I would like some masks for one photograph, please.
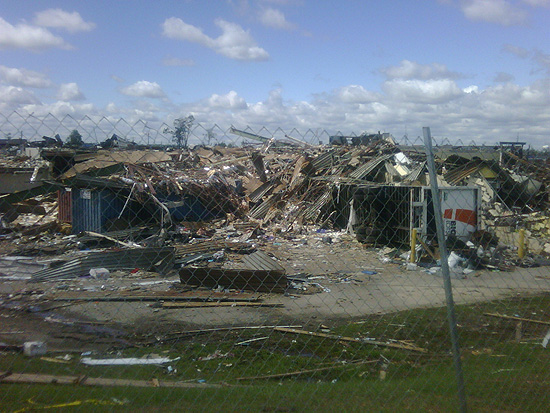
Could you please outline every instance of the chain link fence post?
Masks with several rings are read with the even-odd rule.
[[[450,337],[451,341],[457,386],[457,392],[460,410],[463,413],[467,411],[466,395],[462,365],[457,324],[449,266],[445,232],[443,217],[440,199],[440,193],[437,178],[437,174],[432,146],[432,139],[429,127],[423,127],[423,133],[427,159],[427,163],[430,179],[431,190],[437,234],[438,245],[440,253],[441,271],[443,277]]]

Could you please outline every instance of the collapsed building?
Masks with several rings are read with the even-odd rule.
[[[82,150],[62,148],[43,148],[39,165],[30,168],[32,186],[4,188],[0,196],[1,232],[5,240],[48,231],[62,233],[68,241],[58,251],[85,246],[96,249],[115,245],[119,250],[106,253],[94,251],[33,274],[35,280],[82,276],[97,267],[116,269],[137,266],[163,274],[178,269],[183,283],[272,292],[284,292],[287,280],[283,269],[248,242],[270,226],[286,234],[308,226],[346,231],[368,246],[415,250],[415,261],[436,265],[439,258],[432,198],[424,148],[397,144],[387,133],[352,137],[331,137],[332,145],[310,145],[288,136],[279,141],[233,129],[233,133],[255,140],[260,144],[236,148],[199,146],[189,150],[133,150],[121,148]],[[448,246],[476,266],[505,269],[513,265],[541,265],[537,258],[550,254],[550,219],[547,214],[550,169],[546,164],[529,162],[520,151],[505,148],[438,146],[436,152],[442,209]],[[517,259],[517,253],[501,254],[506,249],[516,251],[519,229],[527,231],[527,255]],[[245,255],[238,269],[227,263],[223,251]],[[239,235],[230,240],[218,231],[230,226],[239,230]],[[39,175],[44,161],[48,162],[47,174]],[[34,245],[32,252],[46,253],[47,249]],[[4,160],[14,168],[18,160],[12,157]],[[411,247],[413,230],[419,244]]]

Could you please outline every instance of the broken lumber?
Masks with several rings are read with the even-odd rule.
[[[235,301],[231,302],[223,301],[218,302],[163,302],[161,305],[162,308],[188,308],[211,307],[283,307],[283,303],[270,303],[248,302],[243,302]]]
[[[107,386],[111,387],[115,386],[146,387],[160,387],[183,388],[190,388],[221,387],[221,385],[200,383],[180,382],[153,380],[149,381],[145,380],[119,379],[109,378],[94,378],[83,376],[61,376],[44,374],[26,373],[13,373],[0,371],[0,383],[15,383],[38,384],[55,384],[93,386]]]
[[[415,351],[425,353],[428,351],[423,348],[410,344],[406,344],[390,343],[373,340],[366,340],[359,338],[355,338],[308,331],[289,328],[277,327],[273,330],[280,332],[298,334],[318,337],[332,339],[342,341],[353,342],[372,345],[385,347],[397,349]]]
[[[485,316],[487,316],[505,319],[517,321],[522,322],[532,323],[546,325],[550,325],[550,322],[523,318],[514,316],[509,316],[496,313],[484,313]]]
[[[149,292],[145,293],[119,292],[114,293],[110,292],[103,293],[95,292],[69,292],[68,293],[60,292],[53,295],[48,295],[44,296],[45,301],[51,301],[101,302],[142,302],[177,301],[220,302],[227,301],[252,302],[259,301],[259,296],[247,293],[229,293],[207,292],[205,295],[200,292]]]
[[[352,362],[345,364],[340,363],[336,363],[330,366],[320,367],[320,368],[304,370],[285,373],[275,374],[270,375],[256,376],[242,377],[236,378],[237,381],[250,380],[268,379],[290,377],[319,372],[321,371],[332,370],[337,368],[350,367],[366,364],[371,364],[378,363],[378,360],[367,360],[365,361],[360,361]]]

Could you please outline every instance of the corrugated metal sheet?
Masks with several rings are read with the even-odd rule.
[[[86,189],[72,188],[72,217],[73,233],[78,233],[82,231],[89,231],[101,233],[106,230],[105,225],[110,219],[117,218],[121,212],[124,206],[125,200],[116,196],[114,192],[107,190]]]
[[[281,199],[282,194],[278,193],[272,195],[263,202],[252,209],[249,213],[249,217],[256,219],[263,219],[271,208]]]
[[[328,168],[333,165],[334,161],[334,151],[330,151],[320,155],[311,162],[312,167],[315,171]]]
[[[329,202],[333,200],[332,193],[332,189],[330,189],[325,192],[309,207],[305,209],[303,213],[303,217],[306,221],[311,220],[316,220],[321,212],[321,209]]]
[[[58,204],[58,221],[65,223],[72,223],[72,194],[70,189],[68,190],[62,189],[64,190],[58,190],[57,196]]]
[[[416,168],[411,171],[409,175],[407,175],[403,181],[404,182],[413,182],[418,180],[422,174],[424,174],[427,170],[426,162],[424,161],[419,164]]]
[[[444,178],[446,182],[452,185],[455,185],[470,175],[478,171],[486,166],[485,162],[478,160],[473,160],[463,165],[453,169],[445,174]]]
[[[195,254],[199,254],[209,252],[213,252],[221,250],[226,249],[233,251],[241,252],[249,250],[254,248],[254,246],[250,244],[243,242],[235,242],[219,240],[209,240],[193,244],[176,245],[177,256],[182,256]]]
[[[272,189],[278,184],[274,182],[266,182],[260,186],[249,195],[249,198],[251,202],[258,202],[264,196]]]
[[[37,272],[32,275],[32,281],[43,281],[57,279],[70,279],[88,275],[91,268],[106,268],[110,270],[138,269],[151,270],[165,274],[174,268],[175,249],[171,247],[152,247],[150,248],[139,248],[126,250],[94,252],[67,262],[58,267],[45,269]]]
[[[243,262],[247,268],[251,269],[260,270],[271,270],[285,272],[285,268],[263,251],[257,251],[251,254],[243,256]]]
[[[378,166],[383,163],[395,155],[391,153],[389,154],[383,155],[371,160],[365,164],[357,168],[356,170],[349,174],[349,177],[357,179],[363,179]]]

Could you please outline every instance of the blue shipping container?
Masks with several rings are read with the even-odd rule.
[[[107,222],[119,216],[123,210],[125,201],[109,190],[101,189],[86,189],[72,188],[72,230],[74,234],[84,231],[89,231],[101,233],[107,230],[105,226]]]

